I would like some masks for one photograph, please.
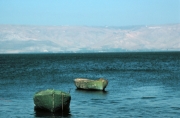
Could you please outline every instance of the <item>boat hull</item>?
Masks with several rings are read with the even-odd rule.
[[[81,78],[76,78],[75,80],[74,78],[75,85],[77,88],[78,89],[93,90],[100,90],[104,91],[107,85],[108,85],[108,81],[102,78],[101,78],[97,80],[93,80]]]
[[[44,110],[52,112],[55,112],[61,110],[61,111],[66,110],[68,110],[69,109],[71,97],[69,93],[66,93],[61,91],[49,89],[35,93],[34,98],[33,98],[35,106],[35,110]]]

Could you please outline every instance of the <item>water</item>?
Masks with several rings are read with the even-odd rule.
[[[94,118],[98,118],[145,117],[151,118],[152,117],[160,118],[164,117],[173,117],[175,118],[180,116],[180,52],[159,52],[137,53],[93,53],[91,54],[87,53],[75,54],[77,53],[69,54],[0,54],[0,117],[4,118],[6,117],[19,118],[23,117],[27,118],[48,117],[87,118],[85,117]],[[61,113],[57,114],[45,113],[38,113],[34,111],[33,94],[40,90],[51,88],[68,92],[70,91],[71,97],[70,109],[69,113]],[[99,91],[89,91],[77,90],[74,84],[73,80],[79,77],[93,79],[97,79],[102,77],[108,80],[109,82],[105,92]]]

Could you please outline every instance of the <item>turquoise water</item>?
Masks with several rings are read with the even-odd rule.
[[[89,53],[45,54],[1,54],[0,59],[0,117],[24,117],[28,118],[45,117],[58,117],[79,118],[94,117],[103,118],[140,117],[153,117],[160,118],[179,117],[180,115],[180,52],[133,52],[131,53]],[[38,113],[34,111],[33,94],[40,90],[51,88],[68,92],[70,91],[71,97],[70,109],[69,113],[58,113],[54,114],[48,113]],[[74,84],[73,80],[80,77],[92,79],[97,79],[102,77],[108,80],[109,82],[105,92],[99,91],[89,91],[77,90]]]

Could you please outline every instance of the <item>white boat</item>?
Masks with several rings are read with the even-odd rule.
[[[76,78],[75,80],[74,78],[75,85],[77,88],[78,89],[93,90],[100,90],[104,91],[107,85],[108,85],[108,81],[107,80],[102,78],[95,80],[88,79],[82,78]]]

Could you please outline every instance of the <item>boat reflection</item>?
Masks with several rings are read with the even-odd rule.
[[[56,112],[49,112],[45,110],[40,109],[36,109],[34,106],[35,116],[36,117],[59,117],[57,116],[69,118],[71,117],[70,110],[71,109],[63,110],[65,111],[60,110]]]
[[[83,94],[89,94],[93,95],[91,94],[96,95],[104,95],[102,96],[107,95],[108,91],[104,91],[94,90],[88,90],[80,89],[76,89],[75,92]]]

